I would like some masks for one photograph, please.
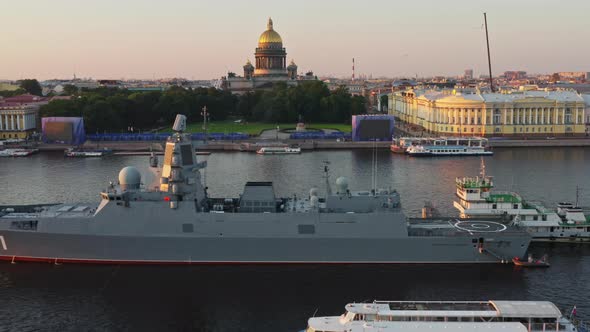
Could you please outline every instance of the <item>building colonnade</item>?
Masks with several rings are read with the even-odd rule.
[[[537,135],[574,134],[586,134],[585,113],[585,106],[583,102],[577,101],[563,101],[546,98],[539,98],[523,99],[510,102],[498,102],[454,97],[443,100],[416,98],[413,93],[391,93],[389,97],[389,113],[408,123],[421,126],[429,132],[453,135],[474,134],[488,136],[498,135],[533,134]]]
[[[36,121],[34,113],[0,113],[0,130],[7,131],[19,131],[32,129],[36,128]]]

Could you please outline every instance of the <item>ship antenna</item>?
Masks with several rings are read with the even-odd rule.
[[[329,181],[329,169],[328,165],[331,163],[328,161],[324,161],[324,175],[326,182],[326,188],[327,196],[331,196],[332,194],[332,190]]]
[[[579,186],[576,186],[576,196],[575,207],[578,207],[579,201]]]
[[[483,180],[484,178],[485,180],[486,175],[485,168],[485,163],[483,157],[481,157],[480,174]]]

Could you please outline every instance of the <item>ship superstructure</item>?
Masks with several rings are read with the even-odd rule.
[[[341,177],[336,180],[336,190],[331,189],[328,167],[324,168],[327,194],[321,197],[317,187],[300,196],[278,197],[271,182],[249,181],[239,197],[211,197],[202,183],[200,171],[208,165],[197,160],[191,140],[184,134],[186,117],[179,115],[173,128],[175,132],[166,142],[163,164],[160,168],[155,154],[150,157],[150,168],[157,181],[144,185],[140,172],[131,165],[122,169],[117,183],[112,183],[100,195],[102,200],[97,204],[61,204],[46,206],[27,206],[5,207],[0,214],[0,258],[5,260],[96,263],[177,264],[228,263],[437,263],[507,262],[514,256],[524,256],[531,237],[520,228],[489,221],[434,220],[413,222],[408,220],[401,210],[399,193],[393,189],[349,190],[347,178]]]

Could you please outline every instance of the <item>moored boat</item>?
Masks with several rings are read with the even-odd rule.
[[[481,176],[456,178],[456,200],[453,204],[460,214],[460,218],[473,218],[502,217],[507,221],[525,229],[532,235],[534,241],[581,242],[590,241],[590,216],[583,209],[578,206],[578,198],[575,204],[565,202],[559,203],[556,210],[546,208],[541,202],[527,201],[519,194],[511,191],[495,191],[493,177],[485,174],[485,166],[482,159]]]
[[[442,331],[474,331],[507,332],[518,331],[522,332],[569,331],[578,331],[585,323],[564,316],[554,303],[546,301],[505,301],[492,300],[488,301],[375,301],[371,303],[350,303],[345,306],[346,312],[339,316],[312,317],[308,319],[308,324],[306,332],[352,332],[379,331],[383,332],[414,331],[418,332],[425,331],[437,332]]]
[[[36,149],[32,149],[16,148],[9,148],[11,149],[6,149],[0,150],[0,157],[24,157],[29,156],[38,152],[40,150]]]
[[[534,259],[530,253],[527,259],[528,260],[523,260],[518,257],[513,258],[512,261],[516,266],[531,267],[549,267],[550,265],[547,258],[547,255],[545,255],[540,259]]]
[[[113,153],[111,149],[104,148],[102,149],[94,149],[92,150],[76,148],[69,148],[64,151],[64,155],[67,157],[100,157],[111,154]]]
[[[395,153],[405,153],[414,156],[472,156],[493,155],[493,153],[489,148],[487,139],[480,137],[401,137],[399,138],[394,138],[390,146],[390,150]]]
[[[478,156],[493,155],[493,152],[488,150],[481,146],[474,146],[452,145],[414,145],[407,148],[407,154],[411,156],[426,156],[430,157],[441,156]]]
[[[272,182],[246,182],[243,192],[231,197],[212,197],[201,177],[201,170],[207,167],[207,161],[198,162],[190,135],[185,135],[186,117],[179,115],[173,127],[175,133],[167,139],[161,168],[154,152],[149,158],[149,168],[154,182],[145,184],[138,169],[129,165],[120,171],[117,183],[112,182],[100,194],[100,201],[95,203],[65,203],[46,206],[5,206],[0,209],[0,259],[8,261],[34,261],[56,263],[123,264],[382,264],[405,263],[505,263],[513,257],[525,255],[531,236],[519,228],[491,221],[469,220],[409,220],[401,209],[400,194],[394,189],[351,190],[345,177],[336,179],[336,191],[332,190],[328,167],[324,168],[325,192],[320,194],[318,188],[311,188],[308,194],[277,197]]]
[[[262,147],[257,150],[256,153],[261,155],[274,154],[297,154],[301,153],[301,149],[300,147],[278,146],[270,146],[268,147]]]

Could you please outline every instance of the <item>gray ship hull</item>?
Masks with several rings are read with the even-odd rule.
[[[523,257],[529,242],[521,236],[508,237],[504,236],[500,242],[487,242],[486,247],[489,252],[483,252],[473,243],[471,238],[423,237],[365,239],[359,238],[239,238],[221,237],[211,238],[107,236],[12,232],[0,232],[4,244],[0,251],[0,259],[12,261],[35,261],[85,263],[136,264],[185,264],[274,263],[279,264],[292,263],[497,263],[516,256]]]

